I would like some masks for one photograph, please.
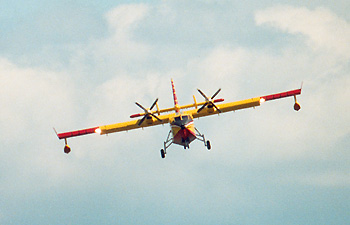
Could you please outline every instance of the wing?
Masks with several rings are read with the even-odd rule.
[[[169,123],[169,118],[174,116],[175,115],[173,112],[172,114],[162,115],[158,116],[160,120],[158,120],[152,117],[148,119],[145,119],[141,125],[139,127],[138,123],[142,120],[134,120],[126,122],[119,123],[108,125],[100,126],[99,129],[101,130],[100,134],[107,134],[116,132],[127,131],[129,130],[141,128],[153,126]]]
[[[66,132],[62,133],[57,133],[55,129],[55,131],[59,139],[66,139],[72,137],[85,135],[94,133],[98,133],[99,129],[99,127],[94,127],[92,128],[84,129],[73,131]]]
[[[258,97],[256,98],[248,99],[234,102],[219,104],[216,105],[222,113],[226,112],[235,111],[241,109],[255,107],[260,105],[260,98]],[[198,118],[216,114],[219,114],[220,112],[214,108],[207,108],[207,110],[202,110],[198,112],[197,113],[198,109],[193,109],[185,112],[185,114],[192,114],[193,118]]]
[[[176,114],[172,114],[162,115],[158,117],[160,120],[156,119],[152,117],[146,119],[142,121],[141,125],[138,125],[139,123],[142,119],[136,120],[132,120],[127,122],[123,122],[114,124],[106,125],[84,129],[73,131],[61,133],[56,133],[59,139],[65,139],[73,137],[79,136],[96,133],[101,134],[107,134],[115,132],[127,131],[129,130],[148,127],[163,124],[165,124],[169,122],[169,118],[174,116]]]
[[[112,133],[153,126],[168,123],[170,118],[175,116],[175,113],[168,114],[164,115],[159,115],[161,113],[170,111],[175,109],[173,108],[169,108],[167,109],[154,111],[154,113],[158,113],[159,116],[155,118],[151,116],[145,119],[141,119],[124,122],[108,125],[106,125],[79,130],[61,133],[56,133],[59,139],[63,139],[95,133],[101,134],[107,134]],[[213,107],[206,110],[202,110],[198,112],[198,106],[203,106],[205,102],[191,104],[189,105],[182,106],[181,109],[195,107],[195,109],[190,110],[183,112],[186,114],[191,114],[195,118],[203,117],[220,113],[228,112],[248,108],[259,106],[263,102],[282,98],[294,96],[295,100],[295,105],[299,105],[299,109],[294,106],[295,110],[300,110],[300,106],[296,101],[296,95],[301,95],[301,89],[296,89],[290,91],[248,99],[234,102],[219,104],[216,105],[219,110],[218,110]],[[131,115],[132,118],[138,116],[144,116],[144,114]],[[216,99],[214,103],[223,101],[223,99]]]
[[[219,104],[216,105],[219,110],[216,110],[214,107],[210,108],[205,109],[207,110],[202,110],[198,112],[197,113],[198,109],[194,109],[184,112],[190,115],[191,113],[194,118],[198,118],[216,114],[238,110],[248,108],[260,106],[261,103],[267,101],[283,98],[288,97],[299,95],[301,94],[301,89],[296,89],[290,91],[269,95],[258,97],[253,98],[239,101],[227,103]],[[295,99],[295,104],[297,104],[300,106],[296,101],[296,97]]]

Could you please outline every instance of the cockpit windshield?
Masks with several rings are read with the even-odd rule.
[[[174,120],[172,124],[174,125],[181,126],[185,125],[193,121],[193,119],[188,115],[181,115],[183,116],[178,116],[174,118]]]

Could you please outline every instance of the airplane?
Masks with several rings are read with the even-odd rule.
[[[210,98],[199,89],[197,89],[200,95],[206,100],[198,104],[194,95],[193,96],[194,103],[186,105],[180,106],[176,94],[173,79],[171,79],[172,90],[174,103],[174,107],[162,109],[159,108],[158,101],[158,97],[153,103],[150,108],[146,108],[137,102],[134,103],[144,111],[141,113],[131,115],[130,118],[141,118],[133,120],[109,125],[100,126],[68,132],[59,133],[54,129],[58,138],[66,140],[65,141],[64,153],[68,154],[72,149],[68,146],[67,139],[73,137],[96,133],[101,135],[141,128],[170,123],[170,130],[164,143],[164,148],[160,150],[161,158],[165,158],[168,149],[173,143],[184,147],[184,149],[188,149],[191,142],[198,140],[204,143],[205,147],[209,150],[211,149],[211,145],[210,141],[205,139],[205,136],[195,127],[193,119],[198,118],[248,108],[260,106],[264,102],[292,96],[294,97],[294,110],[299,111],[301,107],[297,101],[296,96],[301,94],[302,88],[270,95],[262,96],[239,101],[217,104],[224,101],[222,98],[214,99],[222,89],[218,89]]]

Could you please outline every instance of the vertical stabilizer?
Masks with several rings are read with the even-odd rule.
[[[175,110],[177,114],[180,114],[180,106],[179,106],[177,97],[174,85],[173,79],[171,79],[172,89],[173,93],[174,103]]]

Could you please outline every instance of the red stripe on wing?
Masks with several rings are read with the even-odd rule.
[[[288,97],[298,95],[302,94],[301,93],[301,89],[297,89],[289,91],[276,94],[269,95],[260,97],[261,99],[265,99],[265,101],[275,100],[276,99]]]
[[[83,129],[81,130],[73,131],[62,133],[58,133],[57,135],[59,139],[64,139],[77,136],[85,135],[95,133],[95,130],[99,128],[100,127],[95,127],[93,128]]]

